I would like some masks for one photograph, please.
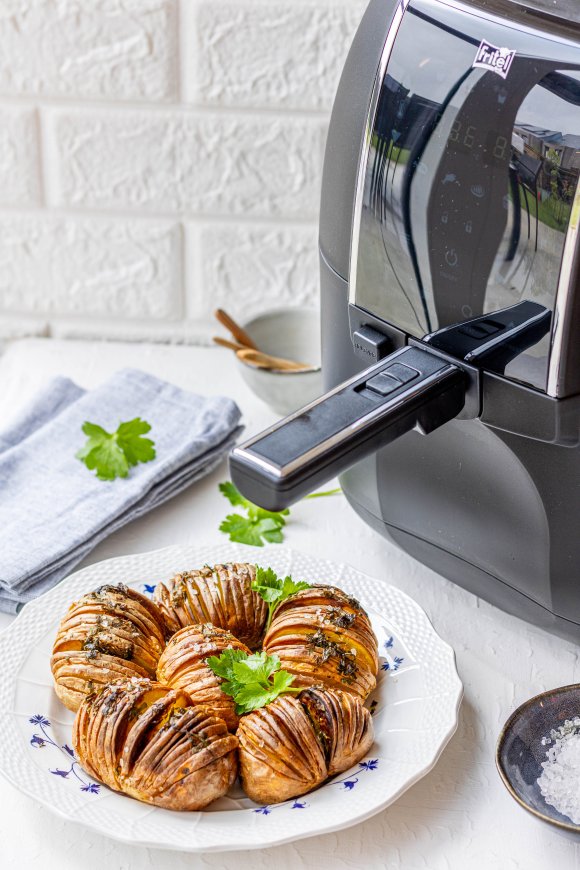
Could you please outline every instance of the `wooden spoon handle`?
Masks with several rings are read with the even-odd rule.
[[[258,350],[255,344],[246,332],[222,309],[217,309],[214,313],[216,318],[225,328],[229,330],[238,343],[248,348]]]
[[[248,349],[245,345],[235,342],[223,338],[218,336],[214,336],[213,340],[216,344],[226,348],[231,349],[235,351],[241,350]]]
[[[238,358],[250,365],[260,368],[290,372],[305,372],[315,370],[315,367],[308,364],[276,357],[258,351],[247,348],[237,351]]]

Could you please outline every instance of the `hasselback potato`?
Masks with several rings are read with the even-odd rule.
[[[330,690],[306,689],[298,696],[302,705],[307,711],[318,737],[324,749],[327,762],[327,776],[332,776],[349,768],[361,759],[371,747],[374,737],[371,713],[357,697],[349,693]]]
[[[165,644],[165,627],[162,616],[156,605],[138,592],[120,584],[116,586],[104,585],[73,603],[60,624],[54,644],[51,665],[57,695],[67,708],[76,711],[85,695],[108,683],[135,676],[155,678],[157,663]]]
[[[208,706],[214,713],[225,721],[230,731],[235,731],[239,721],[235,711],[235,703],[231,697],[223,693],[220,687],[223,681],[206,665],[206,659],[211,656],[220,656],[225,649],[235,649],[250,653],[249,649],[228,631],[207,624],[188,626],[176,632],[169,641],[159,660],[157,671],[158,681],[175,689],[185,690],[190,696],[194,704],[202,704]]]
[[[263,642],[263,648],[269,655],[278,654],[283,669],[295,675],[294,686],[306,686],[322,683],[325,687],[350,692],[364,700],[375,687],[378,668],[377,642],[368,617],[358,601],[335,587],[316,585],[294,594],[279,606]]]
[[[261,597],[250,588],[255,576],[255,565],[240,563],[230,563],[179,573],[166,583],[158,583],[155,592],[155,600],[164,615],[168,630],[172,633],[185,626],[207,623],[227,630],[253,650],[260,644],[268,611],[267,605]]]
[[[234,781],[237,773],[237,739],[227,731],[225,723],[207,708],[193,705],[187,693],[170,689],[150,680],[134,678],[119,684],[112,684],[84,699],[77,713],[73,729],[73,745],[81,764],[90,775],[114,789],[151,804],[170,809],[183,810],[199,810],[225,793]]]
[[[329,777],[348,768],[366,754],[373,742],[373,728],[370,713],[355,696],[345,692],[314,688],[305,690],[296,696],[282,695],[268,705],[242,717],[237,734],[240,746],[240,773],[243,787],[248,796],[258,803],[271,804],[302,795],[316,787]]]

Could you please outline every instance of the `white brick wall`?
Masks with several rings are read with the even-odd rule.
[[[345,57],[345,48],[349,45],[361,15],[361,3],[300,3],[293,0],[288,2],[242,3],[238,0],[218,3],[213,0],[198,2],[193,23],[197,33],[192,54],[193,61],[184,84],[188,97],[194,101],[210,105],[308,109],[329,112]],[[246,38],[246,34],[251,34],[251,51]]]
[[[204,342],[212,333],[211,311],[219,304],[241,318],[271,306],[316,304],[318,291],[317,220],[323,153],[330,108],[348,47],[366,4],[363,0],[84,0],[3,0],[0,4],[0,335],[34,333]]]
[[[182,315],[181,296],[181,232],[177,225],[159,221],[135,221],[43,216],[37,214],[13,215],[0,217],[0,294],[4,311],[17,314],[60,314],[82,317],[168,319]]]
[[[40,176],[38,120],[35,111],[29,107],[23,108],[0,106],[0,205],[11,205],[34,206],[40,205],[41,187]]]

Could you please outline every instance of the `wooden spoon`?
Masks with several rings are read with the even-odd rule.
[[[282,371],[304,372],[317,370],[314,366],[304,363],[275,357],[260,351],[247,334],[226,312],[218,308],[215,312],[216,319],[229,330],[236,341],[232,341],[217,336],[212,339],[216,344],[236,351],[238,358],[249,365],[259,368]]]
[[[231,341],[218,336],[214,336],[213,341],[218,345],[236,351],[241,350],[248,349],[246,345]]]
[[[245,348],[236,351],[237,357],[245,363],[258,368],[274,370],[285,372],[304,372],[315,371],[316,367],[308,364],[276,357],[249,348]]]
[[[217,309],[214,313],[216,318],[232,335],[236,341],[243,346],[256,350],[258,349],[255,344],[246,332],[222,309]]]

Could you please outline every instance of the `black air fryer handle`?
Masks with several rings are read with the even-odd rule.
[[[233,482],[249,500],[268,510],[279,510],[288,506],[369,454],[414,428],[426,434],[457,416],[463,408],[465,397],[465,374],[461,369],[432,352],[415,347],[407,347],[396,352],[269,429],[233,450],[230,456],[230,469]]]
[[[525,300],[512,306],[491,312],[481,316],[442,328],[436,332],[423,337],[422,341],[468,364],[486,368],[497,373],[503,373],[506,367],[512,360],[537,343],[549,332],[552,319],[552,312],[544,306],[531,300]]]

